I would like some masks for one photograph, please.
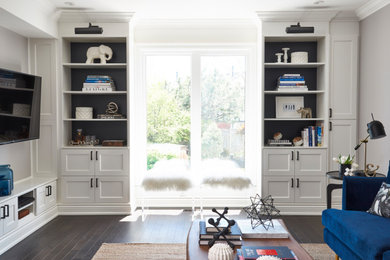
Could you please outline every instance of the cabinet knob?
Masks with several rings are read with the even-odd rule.
[[[294,158],[294,151],[291,151],[291,159],[293,162]]]
[[[97,150],[95,155],[96,157],[97,162],[98,160],[98,151]]]
[[[6,217],[5,210],[5,206],[1,206],[2,211],[2,215],[0,219],[5,219]]]
[[[299,151],[297,151],[297,161],[299,161]]]
[[[297,178],[297,188],[299,188],[299,178]]]
[[[5,217],[9,217],[9,205],[7,205],[9,204],[5,205],[6,210],[6,214]]]
[[[90,159],[92,162],[93,158],[93,151],[90,151]]]
[[[332,108],[329,108],[329,117],[332,118]]]
[[[93,188],[93,178],[91,178],[90,181],[90,187]]]
[[[96,184],[95,182],[96,185],[94,186],[99,187],[98,184],[98,178],[96,178]]]
[[[294,188],[294,178],[291,178],[291,188]]]

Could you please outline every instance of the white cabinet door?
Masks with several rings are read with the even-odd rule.
[[[12,199],[11,199],[1,205],[7,209],[5,211],[6,215],[4,219],[3,220],[4,234],[12,230],[17,227],[18,223],[18,198],[16,197]]]
[[[52,207],[56,205],[57,201],[57,188],[56,181],[53,182],[48,184],[49,192],[49,196],[46,197],[47,202],[46,205],[47,209]]]
[[[357,135],[356,120],[331,120],[332,128],[329,132],[329,170],[339,170],[339,164],[335,162],[331,158],[337,157],[341,154],[342,155],[355,154],[354,147],[358,144]]]
[[[119,150],[109,149],[98,149],[94,151],[95,155],[95,175],[128,175],[129,171],[129,167],[128,150],[123,149]]]
[[[310,175],[325,176],[327,168],[327,149],[297,149],[295,152],[296,156],[295,157],[295,176],[304,175]]]
[[[263,154],[263,171],[264,175],[270,175],[275,176],[277,175],[294,176],[294,151],[291,149],[264,149]]]
[[[293,175],[291,177],[285,176],[264,176],[263,178],[263,182],[262,186],[263,196],[271,195],[275,202],[294,202],[294,191],[293,184],[294,180]]]
[[[94,202],[95,184],[94,185],[95,178],[88,176],[72,176],[70,177],[63,177],[61,181],[61,197],[63,202],[79,203]]]
[[[295,186],[295,202],[301,202],[320,203],[325,202],[326,190],[326,176],[300,176],[295,178],[296,179]]]
[[[62,171],[62,175],[94,175],[94,162],[95,162],[92,150],[76,149],[63,149],[61,152]]]
[[[36,189],[36,214],[38,215],[45,211],[47,207],[47,196],[49,196],[49,189],[47,185],[43,185],[45,186],[41,186]]]
[[[104,203],[107,202],[129,202],[129,177],[109,176],[100,176],[96,178],[95,197],[95,201]]]
[[[331,50],[330,83],[330,108],[332,109],[331,118],[336,119],[357,119],[357,80],[358,64],[357,60],[358,54],[358,37],[355,35],[343,35],[341,36],[332,36],[331,41]]]

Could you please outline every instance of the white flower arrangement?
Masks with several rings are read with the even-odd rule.
[[[344,175],[347,176],[351,176],[355,175],[353,173],[359,166],[358,164],[353,162],[355,157],[356,156],[352,156],[352,158],[350,155],[346,156],[339,155],[336,159],[336,157],[333,158],[333,162],[334,161],[340,164],[350,164],[351,166],[351,168],[346,168],[345,171]]]
[[[352,164],[354,160],[355,156],[353,156],[351,157],[350,155],[346,156],[339,155],[336,159],[336,157],[333,158],[333,162],[334,161],[340,164]]]

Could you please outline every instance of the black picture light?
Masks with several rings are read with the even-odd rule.
[[[291,25],[290,27],[286,27],[286,33],[314,33],[314,28],[313,26],[307,27],[302,27],[298,21],[297,25]]]
[[[75,34],[102,34],[103,32],[103,28],[95,25],[92,25],[90,22],[88,27],[83,27],[75,28]]]

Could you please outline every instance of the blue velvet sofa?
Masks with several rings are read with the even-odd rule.
[[[376,260],[383,259],[390,260],[390,218],[386,218],[371,214],[366,212],[370,207],[382,183],[385,182],[390,183],[390,165],[387,178],[345,177],[343,181],[342,210],[332,209],[324,210],[322,214],[322,223],[324,226],[324,240],[335,253],[343,260]]]

